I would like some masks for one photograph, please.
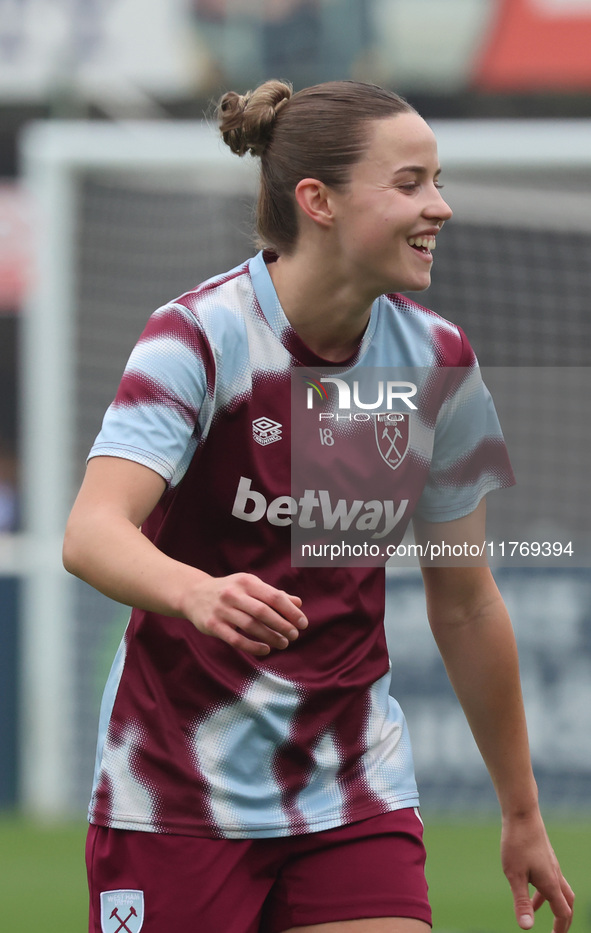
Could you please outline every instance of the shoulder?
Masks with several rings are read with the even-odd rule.
[[[253,289],[249,274],[248,261],[227,272],[217,275],[182,293],[157,309],[151,316],[139,341],[140,346],[144,342],[175,344],[186,348],[201,356],[230,340],[242,329],[245,315],[252,304]]]
[[[252,303],[253,289],[249,271],[249,261],[247,260],[229,271],[213,276],[175,298],[168,306],[184,309],[197,321],[205,323],[212,314],[231,316],[239,317]]]
[[[203,365],[208,373],[213,373],[217,367],[216,361],[224,345],[234,340],[239,330],[240,308],[243,303],[235,296],[224,294],[224,287],[241,279],[249,279],[247,263],[229,272],[212,278],[173,299],[155,310],[149,318],[131,353],[126,368],[126,377],[131,373],[142,373],[152,381],[157,380],[183,379],[183,373],[193,375],[197,372],[196,364]],[[230,326],[232,321],[236,322],[235,327]]]
[[[420,340],[431,350],[434,365],[443,366],[469,367],[475,365],[476,359],[474,352],[462,328],[433,311],[402,294],[394,293],[383,296],[390,313],[403,323],[404,327],[415,340]]]

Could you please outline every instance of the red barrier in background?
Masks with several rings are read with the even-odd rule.
[[[550,0],[499,0],[497,13],[482,50],[477,57],[472,83],[477,89],[492,92],[570,91],[591,90],[591,3]]]

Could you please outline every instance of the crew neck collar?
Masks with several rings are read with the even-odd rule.
[[[349,368],[361,361],[372,339],[377,322],[379,298],[373,303],[369,321],[356,349],[349,358],[338,362],[324,359],[309,348],[297,333],[285,315],[267,267],[269,263],[276,261],[277,255],[271,250],[262,250],[249,261],[249,270],[255,293],[261,312],[280,341],[295,359],[304,366],[328,366],[340,368]]]

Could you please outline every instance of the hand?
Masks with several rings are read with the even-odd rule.
[[[308,621],[301,609],[301,598],[286,593],[264,582],[254,575],[246,573],[237,573],[225,577],[217,578],[207,576],[199,581],[188,597],[185,616],[203,633],[220,639],[235,648],[256,656],[266,656],[272,648],[284,649],[299,636],[300,631],[307,627]]]
[[[552,849],[539,811],[535,811],[531,816],[504,819],[501,846],[501,853],[503,868],[512,890],[517,921],[521,929],[528,930],[534,926],[534,912],[547,900],[554,916],[553,933],[566,933],[572,921],[574,894],[562,873],[557,859]],[[529,883],[536,888],[532,899],[529,895]]]

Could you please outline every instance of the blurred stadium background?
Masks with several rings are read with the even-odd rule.
[[[588,488],[591,247],[591,0],[78,0],[0,0],[0,814],[0,862],[14,850],[16,837],[41,845],[18,820],[82,825],[92,772],[98,703],[106,675],[128,613],[61,572],[59,537],[89,449],[127,356],[147,316],[159,303],[249,255],[254,177],[247,163],[227,159],[201,122],[223,89],[249,87],[270,76],[287,77],[297,88],[323,80],[351,77],[382,83],[404,94],[433,125],[439,138],[447,197],[456,211],[438,247],[433,286],[416,299],[465,327],[497,399],[523,492],[498,504],[493,519],[514,538],[577,539],[577,560],[556,565],[499,566],[495,573],[516,624],[534,762],[545,811],[560,830],[576,821],[579,842],[564,842],[585,882],[577,930],[591,930],[591,535]],[[494,797],[427,630],[420,582],[414,573],[391,571],[389,633],[393,662],[393,690],[408,714],[425,812],[439,820],[458,819],[476,830],[494,816]],[[445,928],[502,933],[511,922],[482,919],[477,927],[469,911],[459,912]],[[516,379],[525,379],[526,408],[514,405]],[[472,837],[465,867],[478,846]]]

